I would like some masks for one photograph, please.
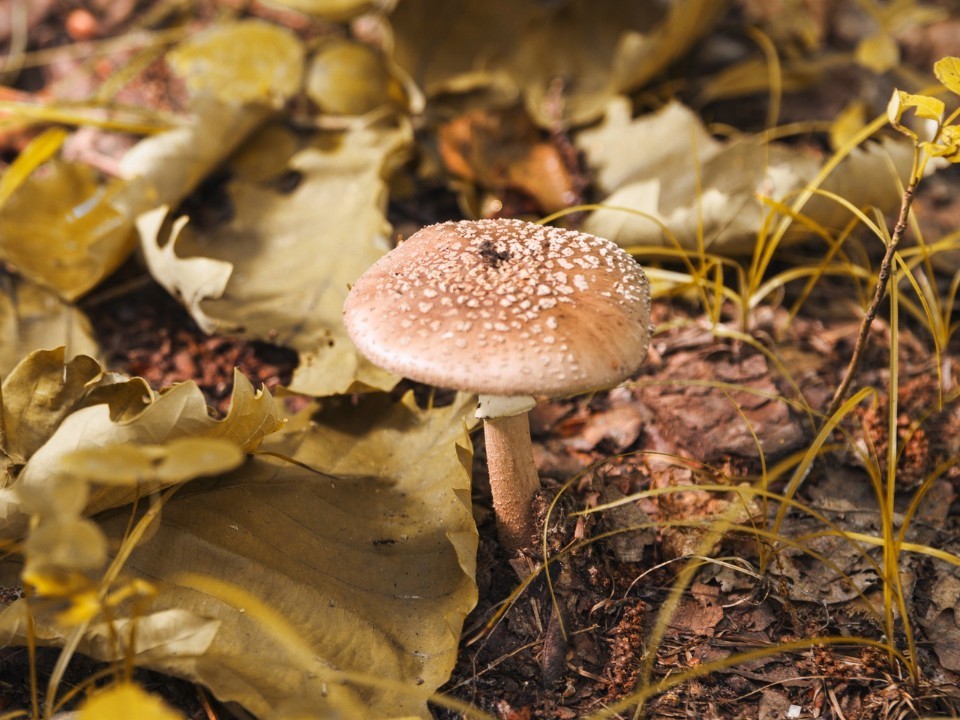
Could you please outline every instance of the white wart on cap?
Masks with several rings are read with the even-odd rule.
[[[379,366],[403,376],[432,385],[491,395],[567,395],[615,385],[631,375],[645,358],[650,336],[650,299],[647,278],[632,257],[610,241],[582,233],[515,220],[499,219],[443,223],[423,228],[375,263],[354,285],[343,308],[347,332],[362,353]]]

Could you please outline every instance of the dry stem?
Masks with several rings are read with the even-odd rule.
[[[903,193],[899,216],[879,270],[878,277],[873,298],[862,321],[852,356],[841,382],[826,413],[826,419],[830,418],[838,411],[846,396],[857,372],[862,355],[865,349],[870,329],[885,295],[893,264],[894,258],[907,227],[907,222],[917,183],[915,176]]]

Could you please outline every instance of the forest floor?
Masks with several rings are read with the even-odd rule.
[[[530,416],[542,487],[540,514],[552,583],[542,573],[525,588],[517,585],[538,564],[540,553],[507,564],[497,540],[485,475],[482,434],[474,433],[474,513],[481,536],[477,570],[479,604],[466,621],[457,667],[443,691],[507,720],[585,717],[656,681],[668,681],[644,708],[648,718],[898,718],[953,715],[960,711],[960,570],[925,554],[901,552],[898,569],[906,617],[894,612],[895,642],[885,637],[882,549],[851,538],[882,534],[886,520],[879,512],[877,477],[893,483],[896,531],[909,519],[903,541],[960,555],[960,366],[960,338],[953,337],[938,366],[928,331],[907,317],[897,326],[898,382],[894,423],[899,454],[894,478],[885,478],[889,442],[891,325],[883,312],[874,324],[855,388],[876,387],[877,393],[855,407],[829,441],[845,447],[816,457],[793,498],[805,511],[785,513],[776,533],[793,540],[773,553],[770,538],[726,527],[771,527],[780,506],[734,490],[764,481],[764,487],[783,492],[802,454],[813,444],[823,420],[803,408],[825,411],[850,359],[862,312],[845,280],[822,279],[795,317],[786,312],[795,296],[790,287],[777,305],[758,308],[748,332],[772,352],[716,335],[697,304],[683,296],[654,299],[656,333],[647,363],[628,385],[588,397],[541,403]],[[270,389],[289,383],[298,354],[280,346],[202,333],[187,311],[132,259],[81,302],[110,369],[146,378],[157,389],[194,379],[214,407],[225,412],[235,368]],[[144,9],[134,1],[93,4],[89,12],[71,0],[44,0],[48,9],[30,27],[31,47],[122,33],[131,15]],[[913,210],[934,237],[956,228],[960,216],[960,174],[948,169],[923,185]],[[460,215],[454,190],[432,185],[391,203],[388,218],[400,232]],[[172,680],[165,694],[192,718],[244,716],[185,684]],[[14,708],[26,692],[23,650],[0,650],[0,701]],[[781,122],[802,119],[812,101],[820,108],[840,107],[845,86],[839,82],[785,100]],[[714,111],[728,124],[747,120],[762,103],[753,100]],[[31,71],[22,91],[40,92],[48,77]],[[524,207],[524,197],[504,195],[502,215]],[[709,490],[670,491],[670,487],[708,484]],[[21,138],[7,137],[7,156],[16,153]],[[910,652],[892,657],[882,646],[887,643]],[[689,671],[692,678],[673,687],[669,679]],[[730,311],[722,319],[733,328],[739,319]],[[580,167],[582,188],[593,181]],[[438,719],[458,716],[437,708]],[[564,146],[560,132],[547,140]],[[639,493],[639,502],[616,503]],[[164,685],[152,674],[150,688]]]

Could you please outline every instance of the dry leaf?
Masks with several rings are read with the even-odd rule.
[[[65,346],[67,360],[82,354],[95,357],[99,354],[99,347],[94,337],[90,323],[83,311],[64,301],[55,293],[39,285],[9,275],[3,277],[0,293],[0,336],[5,340],[0,346],[0,377],[6,377],[21,360],[36,349],[50,349]]]
[[[152,480],[160,487],[190,480],[198,477],[219,475],[235,468],[243,462],[244,453],[236,443],[219,438],[199,437],[183,437],[161,444],[114,443],[77,450],[61,457],[59,464],[62,472],[89,482],[107,485],[144,485]]]
[[[502,194],[507,189],[517,190],[534,199],[542,212],[555,212],[576,203],[577,196],[571,175],[555,145],[539,139],[539,133],[522,109],[514,108],[509,110],[499,111],[476,109],[459,116],[440,126],[438,134],[440,156],[448,171],[467,183]]]
[[[271,111],[260,105],[225,105],[206,98],[194,102],[192,115],[177,127],[141,141],[125,154],[121,162],[121,171],[130,181],[130,187],[118,200],[118,205],[130,216],[135,218],[147,210],[163,205],[176,206],[193,190],[269,117]]]
[[[170,223],[169,218],[169,206],[162,205],[137,217],[137,224],[146,263],[151,275],[174,297],[184,305],[200,328],[207,333],[215,332],[219,323],[205,314],[201,305],[204,300],[221,297],[226,289],[233,267],[231,263],[204,257],[179,257],[176,251],[177,241],[188,221],[187,217],[181,217]]]
[[[304,49],[299,39],[291,32],[277,25],[257,20],[244,20],[236,22],[220,22],[181,43],[167,55],[167,59],[176,72],[185,78],[193,94],[213,96],[219,103],[260,104],[281,107],[287,99],[299,90],[303,75]]]
[[[190,225],[174,227],[178,231],[170,241],[152,233],[165,227],[157,214],[141,219],[145,253],[159,281],[175,290],[207,332],[229,332],[288,346],[301,351],[301,361],[291,385],[292,390],[318,396],[349,391],[357,385],[387,389],[397,382],[395,377],[371,365],[357,353],[341,324],[342,304],[350,284],[389,248],[389,226],[384,216],[385,168],[411,140],[407,129],[354,128],[343,133],[331,133],[328,145],[298,149],[282,168],[298,179],[291,192],[270,179],[237,177],[227,186],[237,215],[225,224],[200,234]],[[274,146],[275,131],[270,129],[262,139],[255,138],[238,159],[243,168],[249,153],[267,151],[264,141]],[[229,278],[221,291],[229,267]]]
[[[666,429],[671,437],[679,438],[685,449],[704,462],[712,462],[731,455],[756,458],[762,453],[768,459],[779,457],[801,446],[807,437],[807,431],[801,421],[782,397],[771,377],[772,373],[764,356],[759,354],[737,357],[722,346],[707,347],[668,355],[662,376],[667,382],[642,386],[638,392],[643,401],[654,413],[660,426]]]
[[[930,595],[930,605],[922,622],[927,631],[938,659],[943,667],[954,672],[960,672],[960,618],[957,613],[957,608],[960,603],[960,581],[954,569],[946,570],[937,567],[935,580]]]
[[[248,20],[216,24],[207,31],[180,44],[168,54],[168,61],[186,80],[193,93],[190,104],[191,114],[177,127],[141,141],[122,157],[121,170],[130,183],[116,203],[126,216],[136,218],[143,213],[160,206],[176,206],[301,87],[305,52],[298,38],[287,30],[265,22]]]
[[[540,126],[551,127],[558,123],[580,125],[598,118],[610,96],[639,87],[680,57],[726,8],[727,3],[707,0],[674,0],[665,4],[637,3],[598,4],[580,0],[558,4],[544,3],[534,0],[474,0],[452,3],[441,0],[404,0],[389,18],[394,30],[395,60],[429,96],[483,89],[505,101],[522,97],[531,116]]]
[[[808,151],[781,143],[765,143],[757,137],[739,136],[722,143],[704,137],[703,125],[693,114],[672,105],[653,114],[628,121],[622,99],[610,104],[606,123],[582,135],[578,142],[609,194],[585,222],[584,230],[628,246],[676,246],[697,249],[700,236],[706,249],[723,255],[752,254],[761,229],[769,226],[770,209],[763,198],[788,203],[815,179],[824,160]],[[887,138],[855,148],[819,187],[845,197],[855,206],[891,210],[900,204],[900,187],[894,174],[904,177],[912,162],[912,146],[906,142]],[[853,217],[845,207],[826,197],[814,195],[803,205],[801,212],[825,229],[838,230]],[[795,224],[789,239],[803,236],[804,230]],[[875,182],[863,183],[862,177],[876,178]]]
[[[383,4],[383,0],[271,0],[271,2],[302,12],[312,14],[329,20],[338,21],[348,20]]]
[[[448,679],[456,658],[461,624],[477,598],[473,577],[478,537],[470,511],[470,452],[467,431],[475,402],[465,395],[448,407],[425,411],[418,409],[409,394],[400,404],[380,394],[353,403],[332,401],[319,410],[312,408],[262,447],[297,462],[262,456],[215,480],[194,482],[182,487],[164,507],[154,533],[135,548],[125,569],[155,585],[157,598],[138,620],[136,633],[129,633],[130,617],[118,611],[113,631],[98,623],[87,634],[80,650],[104,659],[117,659],[116,638],[136,637],[135,662],[201,682],[223,701],[236,701],[265,720],[308,708],[312,718],[340,711],[347,717],[427,716],[426,698]],[[245,609],[182,582],[185,572],[242,587],[294,626],[316,655],[306,667]],[[24,635],[21,603],[10,606],[0,617],[7,642]],[[112,512],[103,525],[114,543],[126,534],[129,518],[125,512]],[[48,642],[62,642],[67,629],[43,622],[37,633]],[[372,682],[323,682],[335,670],[349,671]],[[18,566],[9,559],[0,568],[0,582],[14,582]],[[377,687],[381,679],[400,684],[405,690]]]
[[[128,256],[135,246],[132,222],[116,205],[117,196],[126,190],[125,182],[115,180],[102,185],[93,170],[82,165],[52,160],[20,184],[0,209],[0,256],[15,266],[18,272],[33,281],[53,289],[64,299],[73,300],[83,295],[119,266]]]
[[[93,384],[101,375],[101,367],[91,357],[79,356],[66,363],[64,348],[51,350],[39,350],[30,354],[5,377],[2,388],[3,416],[3,454],[12,462],[23,463],[35,453],[49,438],[65,417],[79,405]]]
[[[406,107],[408,101],[406,92],[401,82],[391,72],[384,57],[369,45],[343,40],[337,40],[323,45],[311,60],[306,80],[306,93],[323,112],[339,115],[362,115],[384,107],[400,110]]]
[[[157,398],[137,415],[116,423],[108,405],[100,404],[82,408],[65,416],[47,440],[31,454],[22,471],[9,489],[18,497],[32,497],[44,492],[45,485],[58,483],[63,476],[71,477],[70,461],[65,459],[78,450],[125,443],[154,444],[167,443],[182,438],[211,438],[227,440],[246,452],[253,452],[265,435],[275,431],[281,424],[277,406],[268,391],[255,391],[244,375],[236,372],[230,411],[226,418],[219,420],[210,417],[203,397],[196,385],[190,382],[176,386]],[[140,477],[134,487],[119,485],[97,487],[92,492],[85,511],[91,514],[130,503],[141,494],[181,481],[172,475],[164,478]],[[23,529],[25,518],[7,517],[4,535],[15,538]],[[42,426],[46,428],[51,420],[41,411]]]

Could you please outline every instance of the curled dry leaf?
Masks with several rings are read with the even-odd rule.
[[[62,347],[52,350],[38,350],[27,356],[5,377],[2,387],[2,446],[3,454],[11,463],[23,464],[48,440],[65,417],[76,409],[102,374],[99,364],[91,358],[81,355],[65,363],[65,352]],[[7,486],[12,478],[7,478]]]
[[[245,170],[226,186],[236,213],[228,222],[209,230],[196,230],[192,224],[175,224],[167,241],[163,219],[157,213],[142,217],[140,225],[145,252],[152,271],[161,283],[176,290],[205,331],[229,332],[294,348],[302,354],[291,388],[310,395],[326,395],[361,387],[390,388],[397,379],[372,365],[357,353],[341,325],[342,307],[349,285],[389,248],[389,226],[384,215],[386,186],[381,176],[411,140],[408,128],[356,127],[324,137],[326,143],[300,149],[290,142],[293,155],[278,164],[276,175],[245,160],[255,153],[273,152],[278,146],[276,128],[267,128],[244,148],[236,162]],[[277,178],[293,179],[292,190]]]
[[[104,378],[99,364],[83,355],[65,364],[63,349],[35,352],[16,367],[3,383],[3,454],[6,483],[0,490],[0,514],[4,538],[17,538],[25,531],[29,515],[62,512],[62,498],[85,498],[87,493],[77,493],[75,466],[84,456],[68,458],[77,450],[136,443],[142,447],[118,451],[143,455],[134,467],[151,471],[137,477],[134,486],[100,486],[85,503],[89,514],[129,503],[142,493],[207,473],[221,472],[239,463],[239,453],[254,451],[264,436],[278,429],[282,424],[276,403],[267,391],[256,391],[245,377],[236,372],[230,413],[222,420],[211,418],[201,392],[194,383],[184,383],[155,398],[140,379],[119,383]],[[105,477],[107,481],[120,482],[116,472]],[[225,449],[224,442],[233,445],[235,450]],[[145,447],[167,444],[165,448]],[[91,464],[97,455],[86,459]],[[107,474],[109,466],[100,467]]]
[[[64,457],[77,450],[119,443],[167,443],[180,438],[218,438],[228,440],[247,453],[255,450],[263,437],[281,427],[279,411],[272,397],[266,390],[256,391],[245,377],[237,371],[234,377],[234,389],[229,413],[222,421],[210,417],[205,401],[198,387],[192,382],[183,383],[161,395],[138,415],[119,423],[113,422],[108,405],[96,405],[84,408],[67,416],[50,438],[29,460],[18,478],[15,488],[29,489],[61,474],[70,474],[70,467],[62,465]],[[110,485],[96,488],[92,491],[87,510],[91,514],[132,502],[138,496],[178,481],[141,478],[135,487]]]
[[[145,261],[151,274],[161,285],[184,305],[203,332],[212,333],[217,330],[218,322],[205,313],[201,305],[204,300],[221,297],[226,289],[233,267],[231,263],[206,257],[180,257],[176,251],[177,241],[188,221],[187,217],[180,217],[171,223],[169,219],[169,206],[162,205],[139,216],[136,222],[140,237]]]

